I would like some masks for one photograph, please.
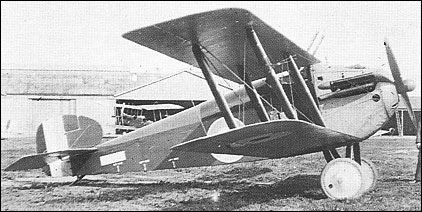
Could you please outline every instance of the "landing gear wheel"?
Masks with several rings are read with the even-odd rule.
[[[375,166],[370,160],[363,158],[361,160],[361,168],[363,176],[362,181],[362,188],[363,192],[368,192],[374,189],[375,186],[378,178],[378,174],[377,170]]]
[[[351,159],[347,158],[338,158],[328,162],[322,171],[321,176],[321,184],[323,192],[330,198],[335,200],[350,199],[359,198],[362,194],[362,186],[363,174],[360,165],[356,162]]]

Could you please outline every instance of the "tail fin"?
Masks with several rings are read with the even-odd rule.
[[[48,175],[55,177],[67,176],[76,174],[80,167],[76,167],[77,165],[71,161],[71,157],[81,156],[92,152],[96,150],[94,147],[101,142],[102,136],[102,129],[99,123],[85,116],[67,115],[59,117],[55,117],[45,121],[38,127],[36,137],[36,146],[38,154],[24,157],[14,163],[5,169],[7,171],[43,168],[43,171]],[[87,158],[83,157],[85,161]],[[81,164],[79,160],[78,164]]]
[[[84,116],[68,115],[64,115],[61,117],[55,117],[43,122],[38,128],[36,138],[37,149],[37,153],[50,152],[63,150],[77,148],[89,148],[95,146],[101,142],[102,136],[102,129],[99,123],[94,120]]]

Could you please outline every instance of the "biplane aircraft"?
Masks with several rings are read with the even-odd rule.
[[[174,114],[184,109],[182,106],[173,104],[165,104],[143,105],[133,105],[117,104],[113,107],[115,108],[116,126],[116,134],[122,134],[130,132],[138,128],[143,127]]]
[[[38,154],[24,157],[7,167],[6,171],[42,168],[52,177],[77,176],[76,182],[84,176],[106,173],[119,173],[229,164],[269,159],[282,158],[321,152],[327,162],[321,173],[321,187],[325,194],[332,199],[355,199],[374,187],[377,179],[376,169],[370,161],[361,158],[360,143],[374,134],[393,116],[399,101],[398,94],[402,95],[415,126],[416,120],[407,95],[414,87],[410,81],[403,81],[388,41],[384,42],[394,82],[383,76],[372,73],[336,80],[320,85],[320,89],[331,89],[327,95],[317,97],[313,66],[320,61],[245,9],[229,8],[194,14],[125,33],[124,38],[201,69],[215,98],[114,139],[101,141],[101,126],[93,120],[83,116],[66,116],[54,118],[43,122],[38,129],[36,140]],[[224,96],[218,90],[213,75],[239,83],[243,86]],[[335,148],[346,147],[345,156],[341,157]]]

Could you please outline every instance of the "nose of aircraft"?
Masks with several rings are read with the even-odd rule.
[[[392,83],[385,82],[381,83],[381,96],[383,103],[384,101],[384,106],[390,118],[392,116],[397,108],[399,101],[399,97],[395,87],[393,83]],[[377,97],[372,97],[375,98]]]

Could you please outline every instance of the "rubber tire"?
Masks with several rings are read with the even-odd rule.
[[[321,173],[321,186],[324,193],[331,199],[336,200],[352,199],[359,198],[363,194],[362,189],[362,185],[363,175],[361,167],[357,162],[351,159],[347,158],[338,158],[333,160],[326,164]]]
[[[369,160],[365,158],[361,158],[361,167],[363,175],[363,179],[362,184],[363,182],[362,188],[363,192],[367,192],[371,191],[375,188],[378,178],[378,172],[375,165]]]

